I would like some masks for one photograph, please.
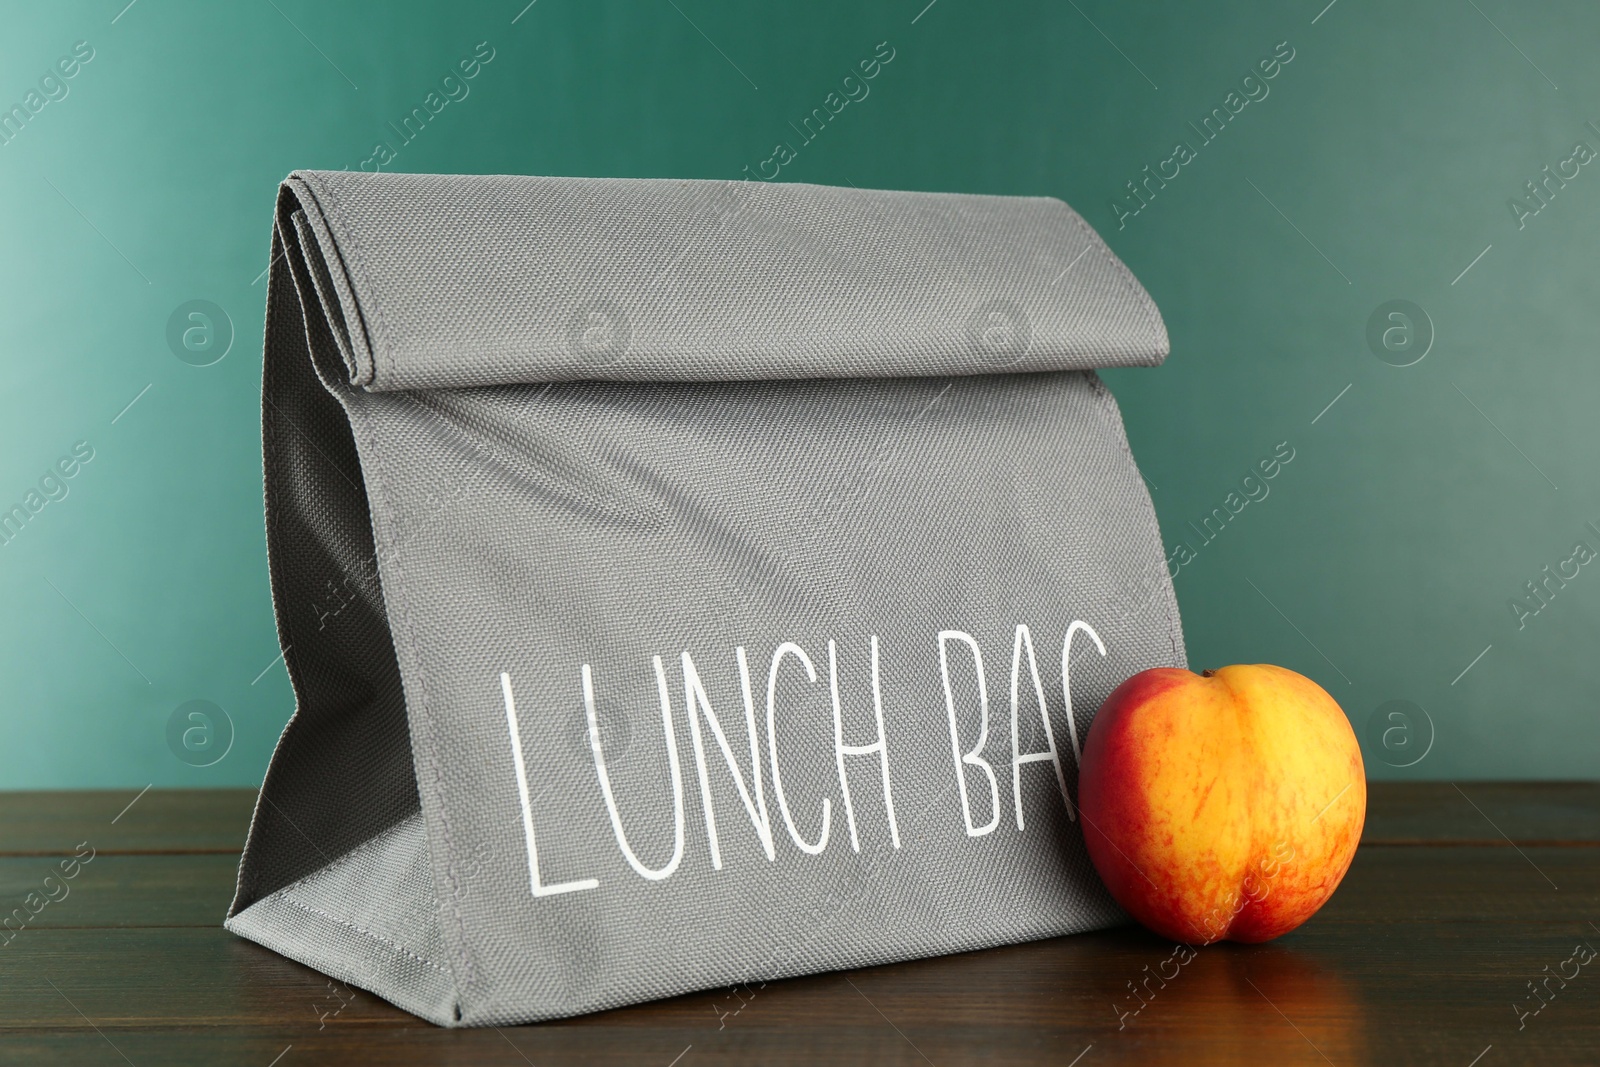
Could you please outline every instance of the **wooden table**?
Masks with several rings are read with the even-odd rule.
[[[1142,1010],[1129,989],[1152,972],[1173,973],[1172,946],[1134,928],[680,998],[546,1025],[469,1031],[440,1030],[221,929],[253,797],[249,791],[174,791],[114,792],[0,794],[0,915],[25,903],[82,841],[95,857],[0,950],[0,1061],[33,1064],[231,1064],[290,1067],[313,1063],[608,1064],[691,1067],[712,1063],[908,1064],[1035,1063],[1087,1067],[1115,1064],[1437,1064],[1484,1067],[1600,1063],[1600,958],[1581,968],[1571,961],[1579,944],[1600,947],[1600,784],[1373,784],[1365,841],[1339,892],[1307,926],[1270,945],[1205,947],[1164,986],[1151,980]]]

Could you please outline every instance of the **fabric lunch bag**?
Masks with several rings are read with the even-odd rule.
[[[703,989],[1045,938],[1124,922],[1088,862],[1074,803],[1079,752],[1095,709],[1118,683],[1143,668],[1186,664],[1179,619],[1151,504],[1098,367],[1160,364],[1168,337],[1152,300],[1094,232],[1060,200],[734,182],[296,172],[283,183],[277,205],[265,333],[263,424],[266,527],[277,629],[297,702],[259,795],[227,929],[444,1026],[500,1025],[560,1017]]]

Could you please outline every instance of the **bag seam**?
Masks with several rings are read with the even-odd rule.
[[[415,682],[419,697],[417,708],[426,737],[426,749],[420,755],[433,781],[438,798],[438,813],[445,851],[445,875],[452,889],[448,903],[440,903],[441,911],[448,910],[458,930],[458,940],[454,947],[467,985],[476,985],[475,970],[468,953],[466,928],[459,906],[461,886],[456,873],[454,837],[450,822],[443,775],[438,756],[437,731],[429,697],[426,672],[418,671]],[[413,613],[396,602],[389,613],[392,634],[405,641],[407,654],[414,662],[420,660]],[[363,464],[369,488],[375,487],[387,514],[394,513],[385,477],[376,465],[370,468]],[[396,572],[396,589],[402,602],[408,597],[407,586],[400,573],[403,569],[400,553],[388,550],[385,555],[391,569]],[[401,619],[399,631],[395,626],[397,614]],[[374,522],[375,543],[378,535],[377,523]],[[427,825],[424,813],[424,832]]]
[[[1115,397],[1093,369],[1082,372],[1097,399],[1101,415],[1113,431],[1119,447],[1138,475],[1138,465],[1127,439],[1125,426],[1121,425],[1120,410],[1115,408]],[[1187,655],[1180,656],[1176,641],[1181,632],[1179,622],[1173,610],[1176,606],[1175,593],[1170,576],[1166,571],[1164,552],[1158,552],[1157,558],[1161,572],[1167,579],[1163,584],[1163,606],[1166,616],[1168,634],[1175,660],[1181,659],[1186,665]],[[1157,533],[1157,545],[1161,546],[1159,521],[1146,489],[1141,484],[1138,488],[1147,505],[1152,525]]]
[[[287,904],[339,926],[350,930],[386,947],[395,953],[421,963],[453,981],[453,976],[437,963],[414,952],[392,940],[347,920],[335,916],[321,909],[289,896],[285,889],[272,895]]]

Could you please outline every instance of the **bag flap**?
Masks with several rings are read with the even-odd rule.
[[[285,180],[279,222],[301,232],[323,304],[353,384],[374,392],[581,380],[694,381],[943,376],[1160,364],[1169,350],[1166,330],[1151,298],[1098,236],[1070,207],[1053,198],[878,191],[736,181],[432,175],[300,171]]]

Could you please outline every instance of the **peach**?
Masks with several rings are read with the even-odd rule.
[[[1160,935],[1191,944],[1268,941],[1301,925],[1332,895],[1352,860],[1363,828],[1366,800],[1364,766],[1356,738],[1340,706],[1316,682],[1273,665],[1236,665],[1197,674],[1178,668],[1151,668],[1128,679],[1105,700],[1084,742],[1079,785],[1079,805],[1088,853],[1112,895],[1134,918]]]

